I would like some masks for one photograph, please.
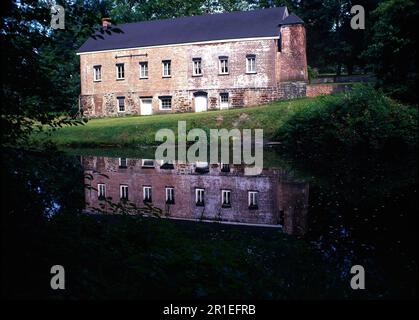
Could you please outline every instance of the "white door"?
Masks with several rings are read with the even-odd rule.
[[[152,110],[152,99],[150,98],[142,98],[141,101],[141,115],[151,115],[153,113]]]
[[[207,111],[207,96],[203,95],[198,95],[200,96],[195,96],[195,112],[200,112]]]

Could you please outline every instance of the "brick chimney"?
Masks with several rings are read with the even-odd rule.
[[[111,25],[111,18],[107,17],[103,18],[102,19],[102,27],[105,29],[109,26]]]

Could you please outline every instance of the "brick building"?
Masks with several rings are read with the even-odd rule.
[[[81,158],[86,177],[85,183],[93,188],[85,188],[85,194],[87,209],[100,208],[106,212],[111,211],[104,198],[111,198],[111,202],[118,204],[122,198],[133,204],[138,208],[144,208],[145,203],[162,210],[161,215],[173,218],[194,219],[254,224],[282,225],[285,232],[292,234],[304,234],[306,227],[309,188],[308,183],[296,180],[291,174],[280,168],[264,169],[260,175],[247,177],[244,173],[244,165],[229,165],[197,163],[165,163],[149,159],[110,158],[89,156]]]
[[[307,69],[306,54],[306,39],[303,21],[284,7],[275,8],[241,12],[222,13],[125,24],[117,26],[123,33],[105,33],[95,38],[89,38],[79,49],[81,72],[81,87],[80,104],[86,116],[99,116],[133,114],[145,115],[168,112],[197,112],[209,110],[256,105],[284,98],[306,96]],[[109,20],[104,19],[104,28],[109,28]]]

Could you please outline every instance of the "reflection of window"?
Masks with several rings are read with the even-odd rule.
[[[174,166],[173,161],[169,160],[166,161],[165,161],[161,164],[160,168],[163,169],[169,170],[174,169]]]
[[[249,209],[258,209],[258,192],[256,191],[249,191],[248,194],[248,201]]]
[[[222,206],[225,207],[231,207],[231,191],[229,190],[222,190]]]
[[[99,65],[93,67],[94,71],[94,81],[101,81],[101,66]]]
[[[174,188],[172,187],[167,187],[165,188],[166,194],[166,203],[169,204],[173,204],[175,203],[174,196]]]
[[[124,79],[124,64],[122,63],[118,63],[120,64],[116,64],[117,79],[120,80]]]
[[[285,218],[284,214],[284,210],[280,210],[279,215],[279,223],[280,225],[284,225],[284,218]]]
[[[221,171],[224,172],[230,172],[230,165],[228,164],[224,164],[224,162],[221,166]]]
[[[163,62],[162,60],[163,73],[163,77],[170,77],[171,75],[171,61],[169,60],[164,60]]]
[[[201,60],[200,58],[194,58],[193,61],[193,75],[196,76],[202,75]]]
[[[120,199],[123,200],[128,200],[128,186],[126,185],[120,185]]]
[[[150,159],[143,159],[142,162],[142,167],[149,168],[154,168],[154,160]]]
[[[229,73],[228,64],[228,57],[219,57],[219,73],[222,74],[227,74]]]
[[[256,56],[254,55],[247,55],[246,60],[246,72],[249,73],[256,73]]]
[[[127,166],[127,158],[119,158],[119,167],[122,168],[126,168]]]
[[[204,189],[198,188],[196,189],[195,190],[195,201],[197,206],[204,206]]]
[[[209,169],[208,162],[203,162],[197,161],[195,165],[196,165],[195,172],[200,173],[208,173],[209,171]]]
[[[118,111],[121,112],[125,112],[125,97],[117,97],[118,107]]]
[[[98,193],[98,199],[105,199],[106,195],[106,188],[105,184],[98,184],[98,189],[97,187]]]
[[[152,202],[152,190],[150,186],[144,186],[143,189],[143,201],[146,202]]]
[[[140,77],[141,79],[145,79],[148,78],[148,62],[140,62]]]

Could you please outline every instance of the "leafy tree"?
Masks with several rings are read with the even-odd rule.
[[[378,76],[379,80],[379,85],[383,87],[394,96],[399,99],[411,101],[417,103],[418,99],[417,89],[418,85],[417,54],[417,48],[418,28],[415,26],[419,18],[419,7],[417,2],[412,0],[387,0],[380,3],[372,15],[373,21],[371,29],[370,40],[369,46],[365,52],[365,56],[368,60],[374,71]]]
[[[98,24],[106,3],[96,0],[81,0],[57,2],[65,8],[65,30],[55,30],[51,28],[50,2],[41,0],[14,0],[6,3],[4,13],[0,21],[0,43],[3,51],[2,68],[2,93],[5,98],[2,105],[1,122],[2,133],[1,138],[2,146],[15,146],[26,142],[34,130],[40,130],[46,126],[55,128],[65,125],[73,125],[83,123],[79,120],[73,119],[68,115],[74,115],[78,109],[79,81],[79,60],[75,53],[79,46],[95,31],[94,26]],[[110,31],[118,31],[115,27]]]

